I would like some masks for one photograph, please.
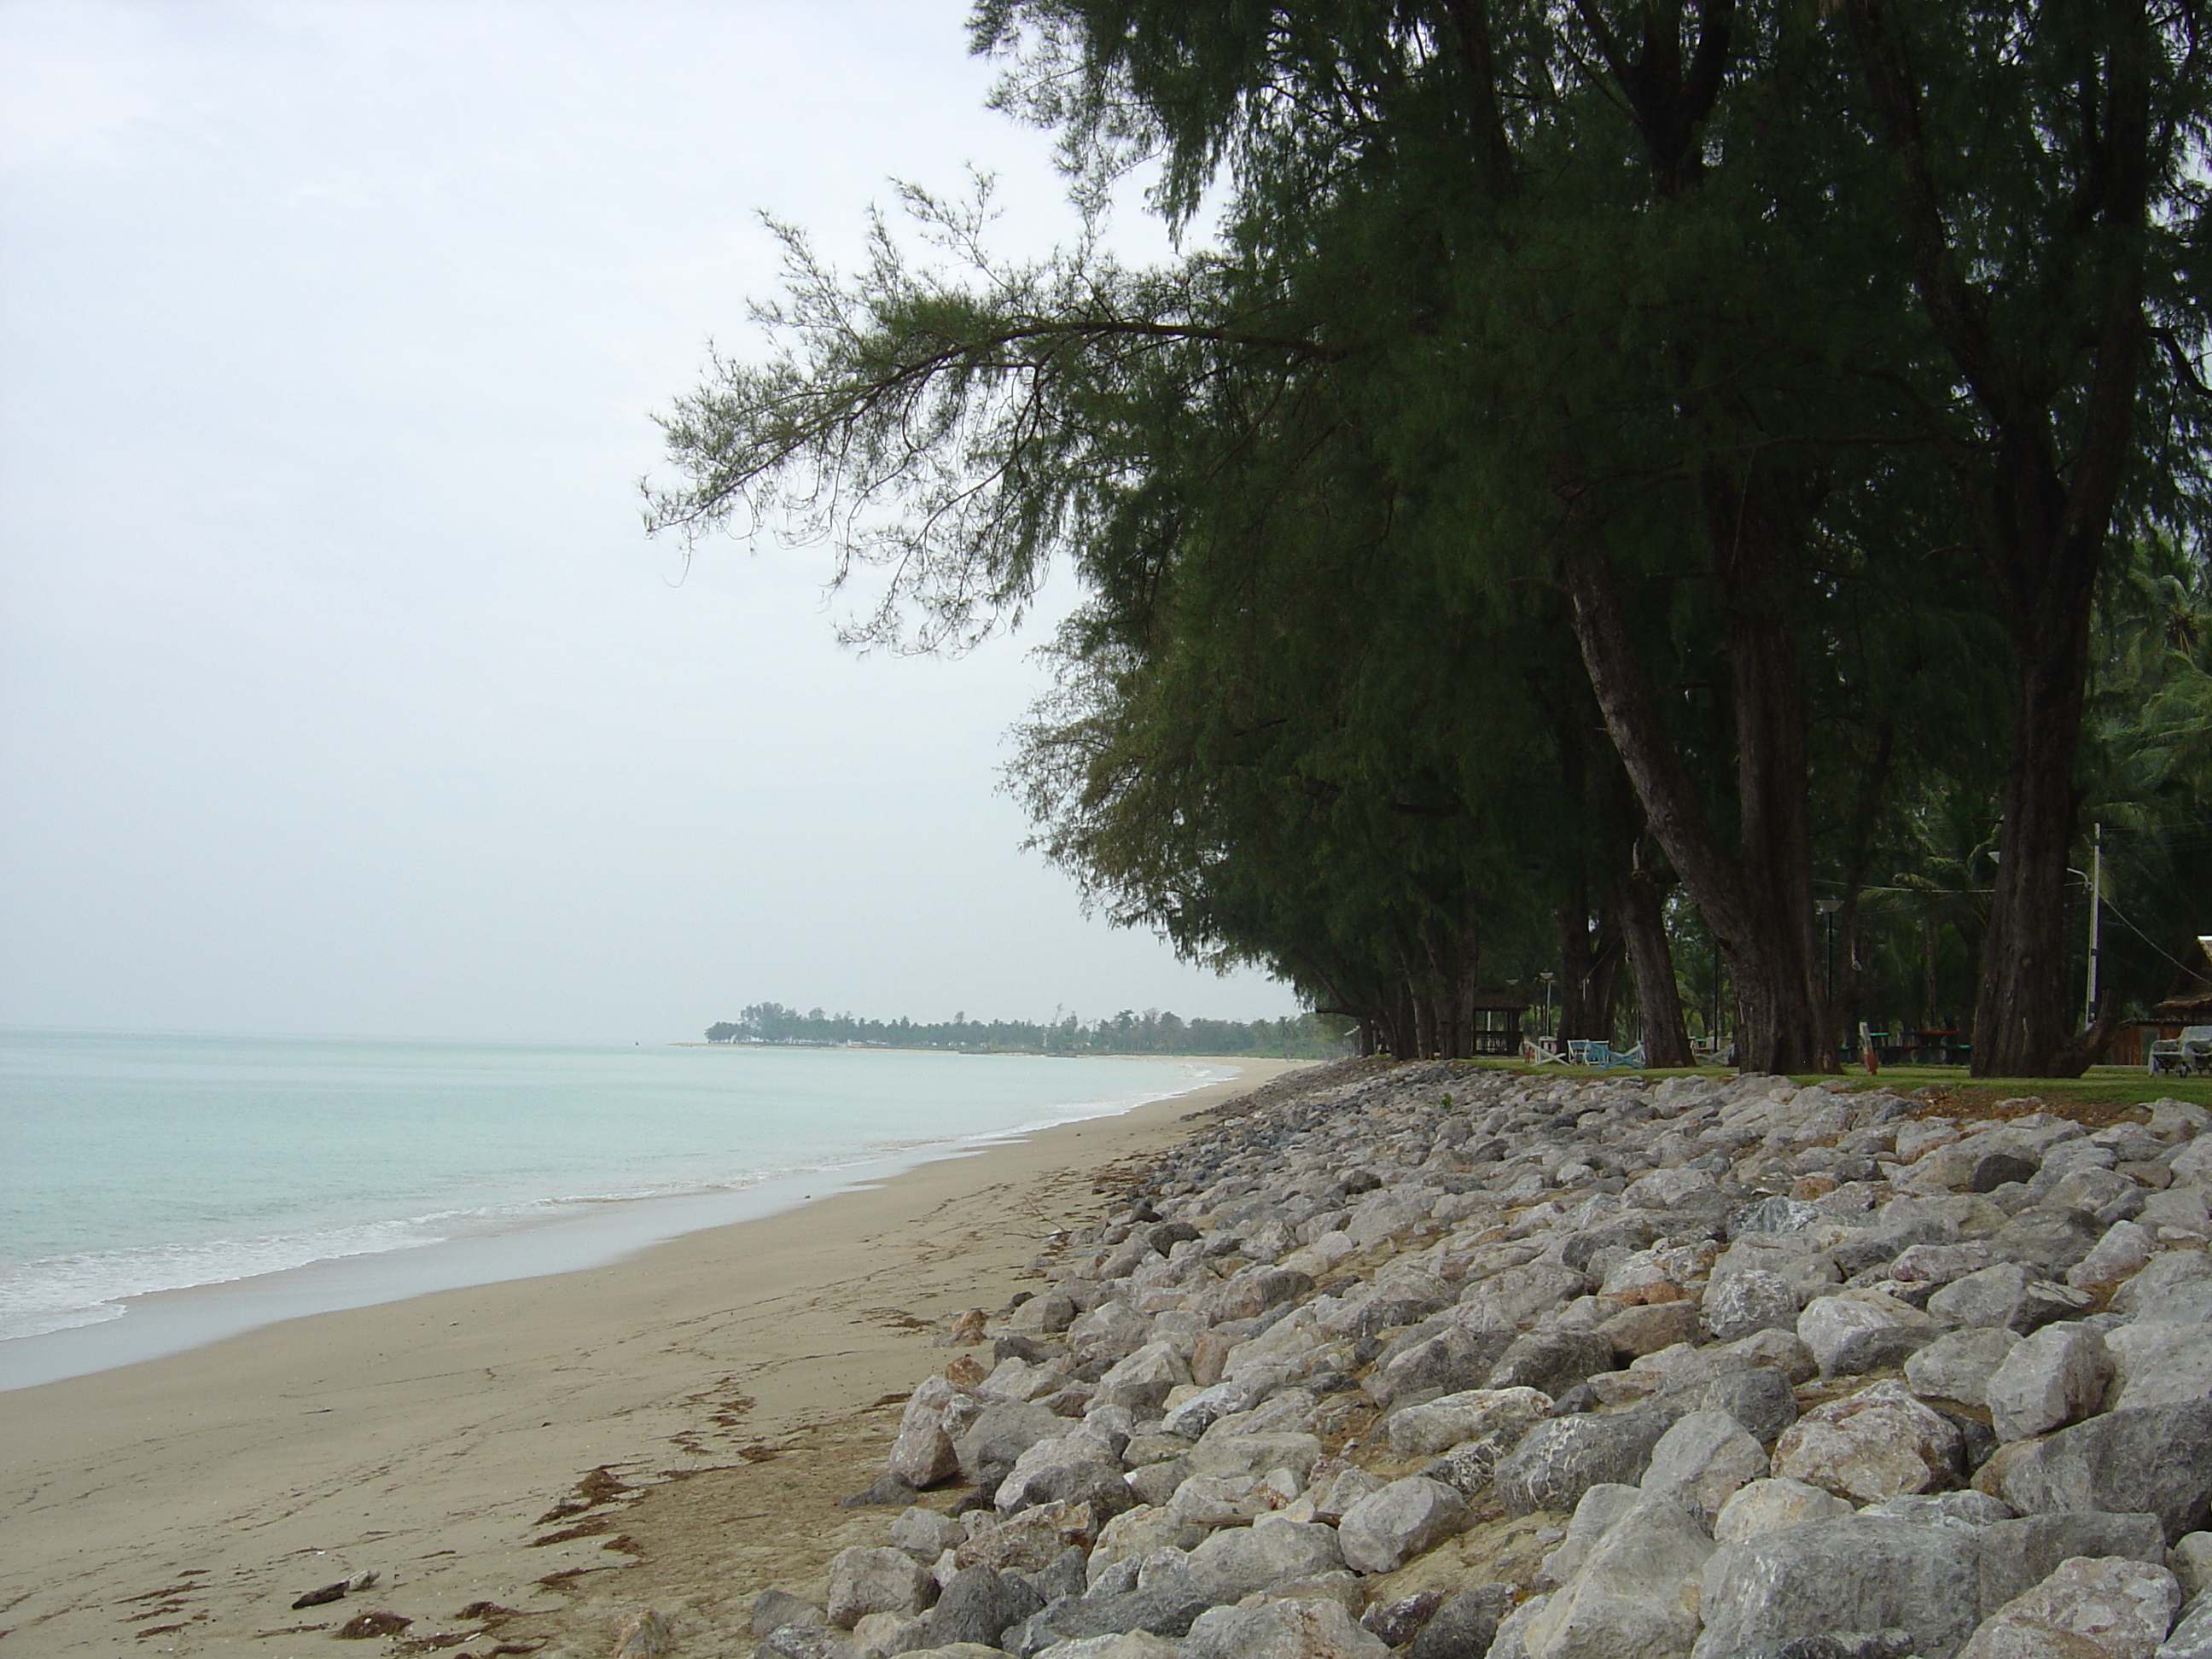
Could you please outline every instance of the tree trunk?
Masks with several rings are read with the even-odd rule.
[[[1795,684],[1779,685],[1780,653],[1747,647],[1732,675],[1732,696],[1753,732],[1747,746],[1739,739],[1739,797],[1748,807],[1760,851],[1755,860],[1733,854],[1715,835],[1644,672],[1612,568],[1603,553],[1571,537],[1559,563],[1573,605],[1574,626],[1598,705],[1656,840],[1709,926],[1734,983],[1738,1066],[1747,1071],[1792,1072],[1834,1067],[1819,1042],[1818,1000],[1812,975],[1809,862],[1790,849],[1803,848],[1802,805],[1791,823],[1784,779],[1742,777],[1749,770],[1790,761],[1790,740],[1771,728],[1802,704]],[[1802,779],[1802,724],[1795,763]],[[1802,893],[1805,915],[1790,913]],[[1770,698],[1780,714],[1757,707]],[[1801,857],[1795,869],[1777,866]]]
[[[1695,1062],[1682,1019],[1680,1004],[1664,920],[1663,895],[1672,873],[1631,868],[1620,879],[1619,895],[1621,927],[1642,1024],[1645,1062],[1649,1067],[1688,1067]]]

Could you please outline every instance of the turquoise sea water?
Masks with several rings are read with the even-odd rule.
[[[500,1236],[593,1237],[601,1254],[738,1214],[719,1197],[799,1185],[827,1188],[841,1172],[879,1171],[1049,1123],[1107,1115],[1228,1076],[1226,1065],[1119,1058],[1077,1060],[858,1050],[507,1046],[447,1042],[0,1031],[0,1351],[12,1341],[129,1318],[132,1297],[244,1282],[348,1259],[447,1251],[441,1280],[514,1276],[512,1249],[493,1267],[453,1269],[453,1249],[475,1240],[483,1261]],[[617,1210],[650,1225],[580,1228]],[[575,1247],[544,1259],[577,1266]]]

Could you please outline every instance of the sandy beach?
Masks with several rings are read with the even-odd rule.
[[[860,1516],[836,1501],[873,1477],[906,1391],[950,1357],[933,1342],[959,1311],[1004,1304],[1048,1232],[1097,1212],[1097,1173],[1174,1141],[1200,1114],[1288,1067],[1251,1060],[1234,1082],[948,1159],[774,1217],[688,1235],[611,1265],[289,1321],[163,1358],[0,1395],[6,1521],[0,1555],[0,1654],[315,1653],[353,1615],[382,1610],[411,1621],[393,1650],[593,1652],[630,1610],[748,1596],[771,1579],[814,1571]],[[600,1468],[632,1490],[579,1520],[553,1514],[580,1481]],[[380,1573],[374,1590],[295,1613],[295,1596],[364,1569]],[[461,1620],[460,1610],[485,1601],[515,1617]]]

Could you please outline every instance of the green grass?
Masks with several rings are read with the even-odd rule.
[[[1834,1088],[1877,1088],[1902,1094],[1932,1086],[1948,1094],[1966,1091],[1980,1101],[2036,1095],[2055,1105],[2073,1101],[2110,1109],[2170,1097],[2212,1109],[2212,1077],[2152,1076],[2139,1066],[2095,1066],[2080,1079],[1974,1079],[1962,1066],[1893,1066],[1872,1077],[1856,1066],[1838,1075],[1798,1073],[1791,1079],[1802,1085],[1820,1083]],[[1524,1074],[1563,1075],[1583,1079],[1622,1074],[1620,1071],[1561,1065],[1533,1066],[1521,1061],[1486,1060],[1472,1063]],[[1691,1075],[1733,1076],[1726,1067],[1641,1070],[1638,1074],[1655,1078]]]

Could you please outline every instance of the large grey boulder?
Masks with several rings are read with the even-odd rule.
[[[1771,1446],[1801,1415],[1789,1376],[1771,1365],[1759,1364],[1741,1370],[1725,1372],[1707,1383],[1695,1399],[1698,1411],[1727,1413],[1757,1442]]]
[[[1728,1659],[1911,1659],[1914,1644],[1910,1632],[1895,1630],[1869,1632],[1840,1632],[1758,1644],[1739,1650]]]
[[[890,1547],[854,1547],[840,1551],[830,1562],[826,1613],[830,1626],[849,1631],[863,1615],[888,1612],[908,1617],[926,1608],[939,1589],[934,1578],[905,1551]]]
[[[1984,1406],[1986,1384],[2021,1339],[2002,1324],[1969,1328],[1948,1333],[1906,1358],[1904,1371],[1911,1391],[1923,1398],[1948,1400],[1972,1406]]]
[[[1102,1403],[1119,1405],[1139,1413],[1156,1410],[1173,1389],[1192,1381],[1187,1360],[1173,1344],[1164,1341],[1149,1342],[1113,1364],[1099,1380],[1097,1399]]]
[[[1321,1441],[1308,1432],[1261,1432],[1209,1435],[1182,1460],[1191,1474],[1229,1476],[1267,1474],[1277,1469],[1288,1469],[1303,1482],[1309,1478],[1321,1455]]]
[[[1064,1597],[1009,1629],[1002,1635],[1000,1644],[1007,1653],[1032,1654],[1063,1641],[1140,1630],[1162,1637],[1180,1638],[1212,1603],[1182,1572],[1158,1573],[1138,1587],[1109,1594]]]
[[[2184,1320],[2146,1317],[2107,1334],[2104,1341],[2114,1370],[2109,1399],[2118,1407],[2148,1407],[2178,1403],[2212,1395],[2212,1325],[2201,1319]]]
[[[1394,1454],[1401,1457],[1431,1455],[1504,1428],[1522,1429],[1548,1414],[1553,1402],[1547,1392],[1528,1385],[1462,1392],[1401,1409],[1386,1419],[1381,1427]]]
[[[1373,1398],[1386,1404],[1401,1404],[1480,1389],[1516,1336],[1511,1327],[1468,1328],[1456,1327],[1423,1339],[1379,1366],[1364,1386]]]
[[[1673,1422],[1671,1414],[1649,1407],[1611,1414],[1572,1416],[1539,1422],[1509,1455],[1498,1463],[1493,1476],[1496,1495],[1509,1514],[1519,1516],[1536,1510],[1571,1510],[1589,1486],[1603,1482],[1634,1485],[1642,1479],[1653,1448]]]
[[[1725,1544],[1814,1520],[1826,1519],[1854,1513],[1853,1504],[1820,1488],[1784,1476],[1749,1482],[1729,1497],[1714,1520],[1713,1534],[1717,1543]]]
[[[924,1508],[909,1506],[892,1522],[888,1540],[892,1547],[904,1551],[924,1566],[933,1565],[946,1550],[954,1548],[966,1538],[965,1529],[952,1517]]]
[[[2051,1205],[2039,1205],[2020,1211],[2008,1220],[1990,1242],[1996,1252],[2033,1269],[2042,1278],[2058,1278],[2088,1255],[2104,1231],[2094,1216],[2082,1211]]]
[[[1884,1343],[1903,1346],[1925,1334],[1933,1337],[1932,1321],[1921,1311],[1875,1291],[1854,1291],[1816,1298],[1804,1307],[1796,1322],[1796,1334],[1813,1351],[1824,1375],[1854,1374],[1871,1368],[1888,1353]]]
[[[2020,1440],[2059,1428],[2090,1415],[2100,1408],[2112,1368],[2101,1333],[2088,1325],[2069,1322],[2046,1326],[2019,1342],[1987,1380],[1984,1392],[1993,1429],[2002,1441]]]
[[[1472,1517],[1464,1497],[1449,1486],[1418,1475],[1394,1481],[1353,1505],[1344,1516],[1335,1532],[1346,1565],[1363,1573],[1389,1573],[1436,1544],[1466,1529]]]
[[[1108,1469],[1115,1481],[1120,1480],[1120,1461],[1110,1443],[1084,1427],[1036,1441],[1022,1452],[1000,1482],[993,1498],[995,1509],[1008,1513],[1030,1503],[1059,1496],[1067,1471],[1086,1466]]]
[[[1338,1533],[1323,1525],[1266,1517],[1251,1527],[1217,1530],[1190,1553],[1187,1568],[1193,1585],[1212,1603],[1231,1602],[1289,1580],[1313,1577],[1346,1565]]]
[[[2162,1565],[2165,1560],[2165,1539],[2158,1517],[2148,1514],[2075,1513],[2039,1515],[1996,1522],[1981,1529],[1980,1605],[1985,1619],[2045,1579],[2063,1563],[2074,1557],[2122,1557]]]
[[[1672,1425],[1656,1444],[1639,1486],[1645,1495],[1668,1498],[1693,1515],[1709,1529],[1727,1499],[1739,1488],[1767,1474],[1769,1460],[1760,1444],[1732,1417],[1723,1412],[1701,1411],[1687,1414]]]
[[[1341,1605],[1333,1600],[1276,1600],[1250,1607],[1216,1607],[1194,1620],[1181,1646],[1182,1659],[1385,1659],[1390,1650],[1377,1638],[1357,1625]]]
[[[1513,1605],[1511,1587],[1503,1584],[1482,1584],[1447,1595],[1411,1643],[1405,1659],[1485,1659],[1491,1648],[1503,1614]]]
[[[2029,1445],[2004,1462],[1997,1493],[2022,1514],[2069,1511],[2148,1512],[2158,1515],[2169,1543],[2204,1526],[2212,1494],[2212,1399],[2162,1407],[2124,1409],[2094,1417]]]
[[[1700,1311],[1705,1331],[1716,1341],[1733,1342],[1762,1329],[1795,1330],[1800,1307],[1798,1295],[1788,1279],[1771,1271],[1752,1270],[1716,1279],[1710,1285]]]
[[[2212,1598],[2200,1595],[2186,1609],[2163,1644],[2156,1650],[2155,1659],[2212,1659]],[[2212,1146],[2212,1138],[2208,1138],[2206,1144]]]
[[[970,1482],[1002,1480],[1025,1450],[1038,1442],[1066,1433],[1070,1424],[1042,1404],[1034,1401],[996,1401],[988,1405],[953,1440],[958,1470],[963,1478]]]
[[[1067,1640],[1041,1650],[1036,1659],[1178,1659],[1179,1650],[1176,1642],[1139,1631]]]
[[[1670,1498],[1645,1496],[1611,1523],[1574,1573],[1527,1628],[1522,1640],[1528,1659],[1686,1659],[1697,1636],[1701,1577],[1714,1547],[1702,1526]]]
[[[2055,1659],[2055,1656],[2098,1656],[2098,1659],[2148,1659],[2166,1634],[2180,1597],[2173,1575],[2163,1567],[2125,1559],[2071,1559],[1985,1620],[1958,1659]]]
[[[2087,1293],[2057,1284],[2015,1261],[2007,1261],[1961,1278],[1932,1295],[1927,1305],[1928,1313],[1951,1324],[1970,1327],[2005,1327],[2023,1336],[2056,1320],[2076,1317],[2087,1308],[2090,1299]]]
[[[899,1430],[888,1460],[889,1471],[918,1491],[950,1480],[959,1470],[959,1462],[947,1424],[947,1411],[960,1396],[959,1391],[943,1377],[931,1377],[915,1389],[902,1413]]]
[[[1614,1363],[1614,1344],[1607,1337],[1590,1332],[1550,1332],[1521,1336],[1504,1352],[1486,1381],[1486,1390],[1532,1389],[1555,1400],[1592,1375],[1611,1370]]]
[[[1960,1471],[1964,1443],[1957,1425],[1914,1398],[1902,1384],[1891,1379],[1809,1412],[1778,1439],[1772,1461],[1773,1474],[1808,1482],[1862,1504],[1950,1484]]]
[[[1739,1540],[1719,1549],[1705,1566],[1700,1606],[1705,1626],[1693,1659],[1723,1659],[1755,1644],[1844,1632],[1910,1631],[1920,1659],[1950,1659],[1975,1627],[1978,1605],[1978,1545],[1970,1530],[1923,1526],[1898,1518],[1853,1516],[1816,1521]]]
[[[929,1637],[933,1647],[971,1642],[995,1649],[1006,1629],[1036,1613],[1045,1603],[1036,1589],[1021,1577],[979,1565],[957,1571],[928,1614]]]

